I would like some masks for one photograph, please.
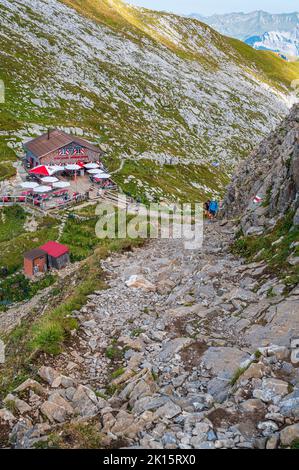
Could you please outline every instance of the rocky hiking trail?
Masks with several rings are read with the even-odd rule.
[[[182,448],[180,449],[247,448],[272,448],[292,445],[299,437],[299,369],[290,362],[290,338],[299,332],[299,288],[294,289],[286,298],[278,278],[272,278],[263,262],[248,264],[231,254],[230,248],[236,229],[231,223],[205,223],[204,245],[201,250],[185,250],[182,242],[177,240],[155,240],[130,252],[114,255],[101,263],[107,275],[108,289],[95,292],[81,310],[74,313],[80,322],[80,329],[74,333],[72,344],[57,358],[46,357],[39,371],[39,382],[29,379],[5,399],[0,418],[9,427],[11,444],[19,449],[48,443],[51,435],[61,432],[67,422],[94,422],[101,436],[101,447]]]

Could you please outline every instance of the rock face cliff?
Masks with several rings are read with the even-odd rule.
[[[299,105],[297,104],[292,109],[289,115],[252,153],[249,158],[240,165],[229,187],[224,201],[223,212],[226,217],[240,217],[241,226],[245,235],[256,234],[261,234],[268,228],[274,227],[277,221],[292,211],[294,212],[294,224],[299,225]]]

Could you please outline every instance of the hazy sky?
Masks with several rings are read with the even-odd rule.
[[[128,3],[130,3],[149,8],[171,11],[187,14],[194,12],[209,15],[215,13],[239,12],[242,11],[247,12],[255,10],[262,10],[274,13],[291,12],[299,10],[299,4],[298,0],[128,0]]]

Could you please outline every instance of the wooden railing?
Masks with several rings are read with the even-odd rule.
[[[77,203],[85,201],[89,198],[87,194],[79,194],[66,200],[61,200],[56,202],[55,200],[51,198],[51,204],[54,200],[54,204],[48,205],[50,199],[41,200],[32,196],[12,195],[0,195],[0,207],[12,206],[16,204],[25,204],[40,209],[44,211],[60,208],[64,208]]]

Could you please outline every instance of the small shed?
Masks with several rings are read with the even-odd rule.
[[[43,249],[37,248],[32,250],[25,253],[24,256],[24,272],[27,277],[32,277],[38,274],[47,272],[48,268],[47,258],[47,254]]]
[[[54,241],[50,241],[40,247],[40,250],[44,251],[47,255],[48,259],[48,267],[49,269],[53,268],[58,270],[64,268],[70,261],[69,248],[65,245],[58,243]]]

